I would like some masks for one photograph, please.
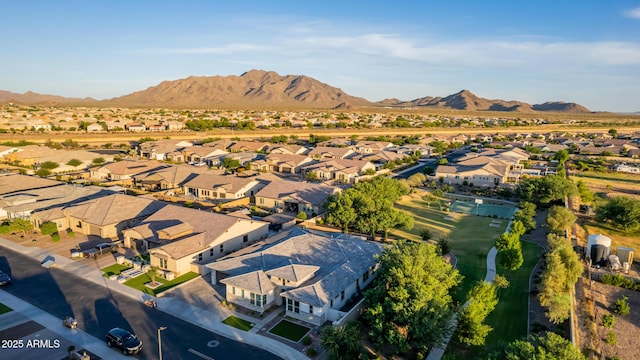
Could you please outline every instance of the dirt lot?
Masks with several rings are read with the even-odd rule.
[[[578,333],[580,348],[593,350],[590,358],[597,359],[609,359],[615,356],[623,360],[640,359],[640,309],[640,292],[624,289],[594,281],[590,288],[588,280],[583,278],[579,282],[577,286],[578,299],[577,314],[580,326]],[[625,316],[614,314],[612,310],[614,302],[623,296],[627,296],[631,311],[629,315]],[[611,330],[602,326],[602,317],[607,314],[613,314],[615,318],[615,323]],[[609,331],[614,331],[616,338],[615,343],[608,344],[606,340]]]

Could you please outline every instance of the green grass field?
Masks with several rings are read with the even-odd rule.
[[[159,277],[156,278],[156,281],[163,284],[157,288],[153,289],[148,288],[144,284],[151,282],[151,279],[146,273],[142,275],[136,277],[128,281],[124,282],[124,284],[148,294],[155,295],[167,290],[180,284],[200,276],[200,275],[194,272],[190,272],[176,278],[172,281],[168,281]]]
[[[302,326],[291,322],[287,320],[283,320],[272,328],[269,332],[274,334],[288,339],[292,341],[297,342],[301,340],[310,330],[308,327]]]
[[[438,239],[444,237],[449,238],[452,250],[458,260],[457,268],[464,277],[463,282],[454,295],[454,300],[464,303],[466,294],[476,282],[485,278],[486,274],[486,256],[498,237],[505,231],[508,221],[504,219],[498,227],[491,227],[492,218],[442,212],[434,209],[427,209],[425,203],[419,195],[404,196],[396,205],[397,208],[407,211],[414,216],[415,223],[413,229],[407,231],[401,230],[395,230],[391,233],[396,237],[419,241],[422,228],[428,228],[433,234],[432,239]],[[446,220],[449,215],[454,220]]]
[[[131,267],[126,266],[119,264],[114,264],[101,269],[102,273],[103,271],[103,276],[107,278],[113,275],[118,275],[123,271],[130,269]]]
[[[234,316],[230,316],[223,320],[222,322],[227,325],[237,328],[241,330],[248,331],[253,327],[252,323],[243,319]]]

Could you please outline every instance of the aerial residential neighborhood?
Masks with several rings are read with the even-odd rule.
[[[392,3],[153,1],[128,2],[2,2],[0,36],[6,44],[0,66],[0,360],[176,359],[181,360],[532,360],[640,360],[640,263],[634,253],[640,246],[640,5],[632,2],[490,1],[422,2],[399,0]]]

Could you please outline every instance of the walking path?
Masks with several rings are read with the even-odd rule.
[[[285,344],[258,334],[241,330],[227,325],[222,322],[227,316],[231,315],[231,311],[220,306],[216,306],[212,301],[211,307],[206,310],[192,305],[174,297],[162,297],[157,299],[157,309],[194,324],[220,335],[269,351],[285,359],[307,359],[307,357],[297,350],[290,347]],[[100,269],[86,265],[62,256],[34,247],[26,247],[11,241],[0,238],[0,246],[13,250],[41,262],[47,256],[54,257],[56,262],[56,268],[76,275],[87,280],[141,302],[149,298],[149,295],[125,285],[104,278]],[[272,318],[268,316],[255,325],[254,329],[258,330]],[[94,348],[95,342],[88,342],[86,349],[97,354],[100,348]],[[35,320],[48,328],[48,324]],[[57,319],[56,323],[61,326],[61,319]],[[25,316],[32,314],[31,312],[26,312]],[[106,358],[114,358],[110,356]]]

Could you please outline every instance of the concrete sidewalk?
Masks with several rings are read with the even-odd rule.
[[[229,311],[215,304],[213,298],[210,308],[205,310],[173,297],[161,297],[156,299],[158,305],[157,309],[181,319],[192,323],[219,335],[257,347],[275,354],[285,359],[308,359],[303,353],[285,344],[264,336],[241,330],[227,325],[221,322],[230,315]],[[98,267],[89,266],[57,254],[52,253],[38,248],[26,247],[8,240],[0,238],[0,246],[13,250],[41,262],[46,256],[54,256],[57,268],[75,275],[141,302],[150,297],[149,295],[120,283],[104,278],[101,271]],[[60,322],[61,318],[56,320]]]

